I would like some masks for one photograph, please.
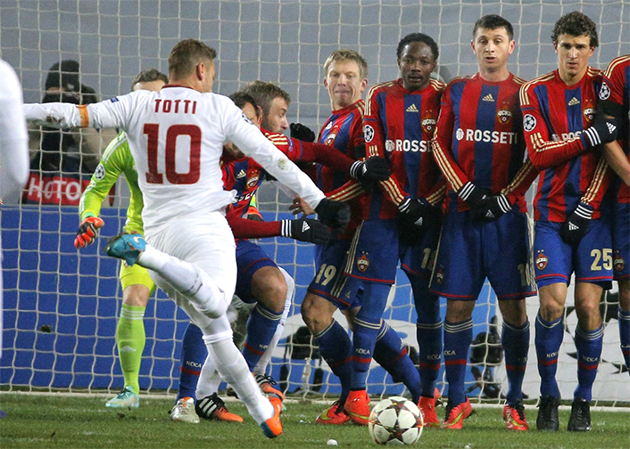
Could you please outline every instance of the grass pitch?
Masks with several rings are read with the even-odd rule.
[[[245,422],[241,424],[204,421],[197,425],[171,422],[167,413],[174,403],[169,399],[141,399],[140,409],[116,413],[104,407],[105,397],[76,397],[15,394],[0,394],[0,408],[8,415],[0,420],[0,445],[1,449],[18,448],[75,448],[106,449],[159,448],[173,449],[214,448],[315,448],[327,446],[328,439],[336,439],[340,448],[353,448],[378,447],[370,439],[367,428],[350,425],[326,427],[315,424],[315,418],[325,406],[308,402],[290,402],[283,414],[284,434],[275,440],[267,440],[241,403],[228,402],[228,409],[244,417]],[[570,413],[566,410],[560,410],[561,430],[555,433],[537,432],[510,432],[505,429],[500,409],[477,408],[474,414],[467,419],[463,430],[426,429],[415,447],[472,449],[503,448],[551,448],[555,449],[630,448],[630,409],[623,412],[592,411],[593,431],[581,434],[565,431]],[[536,411],[528,409],[526,413],[531,426],[535,428]],[[438,409],[438,416],[444,415],[444,407]]]

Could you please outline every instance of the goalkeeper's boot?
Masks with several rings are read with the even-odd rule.
[[[109,240],[105,248],[105,252],[110,256],[125,260],[129,266],[133,266],[137,261],[140,255],[146,249],[146,242],[141,234],[119,234]]]
[[[466,398],[466,401],[462,403],[456,405],[449,400],[446,409],[446,416],[444,421],[442,425],[443,428],[454,429],[462,429],[464,419],[471,415],[473,411],[472,407],[468,398]]]
[[[339,400],[333,403],[330,408],[321,413],[316,420],[316,424],[331,425],[342,425],[351,420],[350,416],[345,412],[344,408],[344,404]]]
[[[440,423],[435,410],[436,402],[436,398],[421,396],[418,403],[418,407],[421,411],[423,415],[424,426],[431,427],[439,427]]]
[[[105,406],[109,408],[139,408],[139,395],[135,394],[129,385],[122,390],[113,398],[108,401]]]
[[[284,401],[285,397],[283,393],[279,390],[273,386],[278,384],[272,377],[268,375],[258,374],[254,374],[256,381],[260,388],[263,393],[269,396],[274,396],[278,397],[282,401]]]
[[[570,418],[568,424],[568,431],[575,431],[582,432],[591,430],[590,403],[585,399],[576,397],[573,402],[572,405]]]
[[[559,399],[552,396],[545,396],[540,398],[538,416],[537,414],[536,425],[538,430],[558,431],[559,427],[558,409],[559,403]]]
[[[223,400],[218,397],[217,392],[211,395],[197,401],[195,405],[195,409],[198,416],[204,419],[231,422],[243,422],[243,418],[240,416],[228,411]]]
[[[370,413],[370,400],[365,389],[363,390],[354,390],[350,392],[344,406],[344,410],[350,417],[353,423],[359,425],[368,425]]]
[[[506,403],[503,408],[503,418],[506,423],[507,430],[525,431],[529,429],[527,421],[525,417],[525,413],[523,403],[519,401],[516,405],[512,406]]]
[[[268,398],[274,409],[274,415],[259,425],[266,437],[270,438],[274,438],[282,434],[283,430],[282,424],[280,420],[280,416],[282,409],[282,401],[278,397],[272,396]]]
[[[193,398],[189,397],[185,397],[178,400],[170,412],[170,419],[174,421],[181,422],[191,423],[196,424],[200,422],[200,420],[195,409],[195,402]]]

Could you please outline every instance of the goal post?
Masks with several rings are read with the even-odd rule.
[[[601,43],[590,64],[603,69],[617,55],[629,52],[630,6],[626,0],[498,0],[492,1],[470,0],[294,0],[191,1],[179,0],[8,0],[0,2],[0,55],[14,67],[23,85],[25,102],[41,102],[50,66],[68,58],[80,64],[80,83],[93,88],[102,100],[129,92],[134,75],[152,66],[166,73],[169,50],[182,38],[198,38],[218,50],[215,91],[226,96],[255,79],[275,82],[290,94],[289,122],[300,122],[318,131],[330,113],[330,101],[323,83],[322,63],[333,50],[350,47],[368,59],[370,85],[397,78],[396,49],[399,40],[408,33],[420,31],[433,36],[440,48],[438,76],[444,80],[476,72],[477,62],[470,45],[473,24],[480,16],[496,12],[514,24],[516,48],[509,62],[510,71],[527,80],[555,69],[557,62],[550,37],[555,20],[573,10],[581,10],[597,23]],[[124,383],[116,356],[115,331],[122,298],[116,262],[100,252],[106,238],[122,231],[129,195],[123,179],[102,211],[106,224],[96,245],[78,252],[72,244],[79,223],[77,206],[48,204],[2,205],[2,232],[4,288],[4,322],[3,355],[0,361],[0,388],[12,390],[118,391]],[[275,352],[270,369],[277,380],[284,379],[288,390],[304,397],[335,400],[340,385],[308,338],[303,342],[296,336],[301,325],[300,305],[314,273],[312,246],[282,238],[259,242],[272,258],[295,278],[298,292],[280,344]],[[161,292],[150,300],[145,317],[147,339],[139,381],[142,391],[170,393],[177,389],[180,343],[188,319]],[[627,372],[623,372],[614,291],[603,300],[605,323],[604,351],[593,393],[596,403],[613,404],[628,403]],[[416,348],[415,315],[408,278],[399,270],[385,316],[409,346]],[[504,365],[469,364],[466,386],[471,397],[486,398],[507,389]],[[558,372],[563,398],[570,398],[577,382],[573,338],[576,321],[570,296]],[[473,338],[482,332],[492,336],[493,316],[501,321],[493,291],[486,284],[475,308]],[[266,219],[285,217],[290,200],[272,186],[263,186],[258,200]],[[405,391],[373,363],[368,379],[370,393],[399,394]],[[523,390],[532,399],[539,396],[533,325],[529,358]],[[76,186],[62,186],[58,181],[48,192],[31,183],[34,192],[52,197],[63,187],[69,196],[77,195]],[[479,351],[493,352],[492,337],[478,339]],[[530,322],[534,323],[538,302],[536,298],[527,300]],[[445,379],[441,373],[439,387],[445,389]]]

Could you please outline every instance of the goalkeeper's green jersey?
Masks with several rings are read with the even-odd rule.
[[[130,202],[127,211],[127,220],[124,228],[125,232],[136,232],[143,233],[142,211],[143,207],[143,197],[138,185],[138,176],[133,158],[130,151],[126,134],[122,131],[107,147],[99,165],[92,177],[90,183],[82,195],[79,206],[81,221],[90,216],[98,217],[104,200],[122,172],[125,176],[130,192]]]

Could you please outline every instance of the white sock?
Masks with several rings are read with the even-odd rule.
[[[221,382],[221,378],[212,360],[208,356],[203,366],[199,377],[195,394],[196,399],[199,400],[218,392],[218,389]]]
[[[141,254],[138,260],[140,265],[156,272],[178,291],[189,299],[195,308],[202,313],[212,318],[220,316],[226,311],[229,303],[225,298],[225,294],[218,288],[213,280],[202,270],[195,265],[167,254],[147,245],[145,250]]]
[[[258,424],[261,424],[270,418],[274,415],[274,408],[266,397],[264,397],[258,385],[250,372],[243,356],[231,340],[225,339],[217,341],[212,343],[208,343],[204,335],[204,340],[208,349],[209,356],[212,360],[223,380],[232,386],[238,395],[239,399],[245,404],[250,414]],[[204,369],[202,368],[200,383],[204,375]]]
[[[271,342],[252,372],[258,375],[262,375],[266,374],[267,367],[271,360],[275,349],[281,338],[285,327],[285,324],[293,302],[293,298],[295,294],[295,282],[293,279],[283,268],[279,267],[280,270],[284,277],[288,287],[285,302],[285,307]]]

